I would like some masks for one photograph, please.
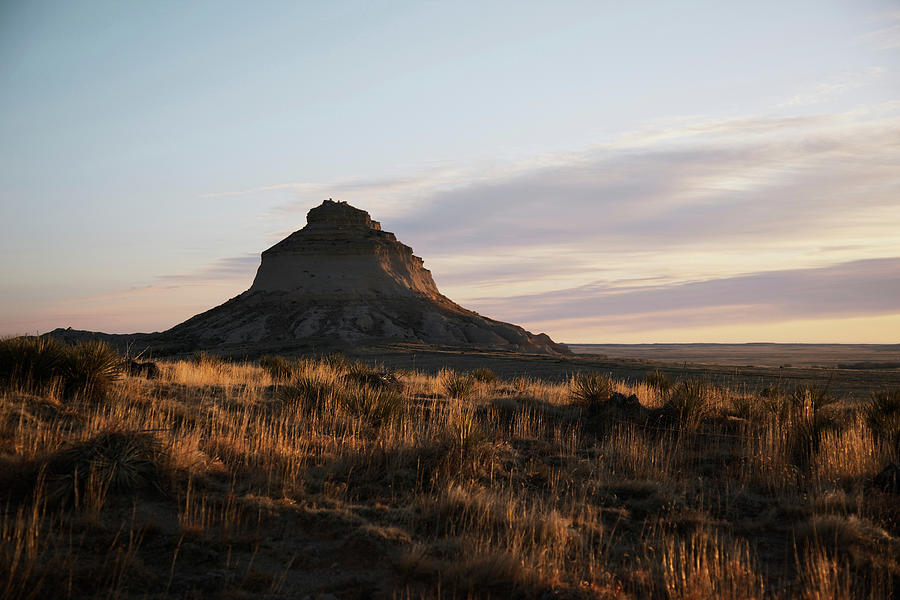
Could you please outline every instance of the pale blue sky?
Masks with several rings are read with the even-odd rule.
[[[900,258],[900,5],[895,2],[622,3],[618,2],[409,2],[6,2],[0,4],[0,216],[5,226],[0,247],[0,333],[36,332],[62,326],[122,332],[164,329],[249,287],[260,251],[304,224],[304,213],[327,197],[342,198],[368,211],[423,256],[445,294],[483,313],[545,331],[563,341],[900,341],[900,273],[882,259]],[[800,269],[841,304],[817,302],[782,282]],[[640,312],[609,301],[628,291]],[[714,295],[692,302],[696,289]],[[752,283],[754,294],[734,296]]]

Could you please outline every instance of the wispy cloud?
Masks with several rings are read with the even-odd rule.
[[[645,330],[671,326],[673,314],[681,325],[727,323],[736,319],[748,322],[890,314],[900,313],[900,257],[849,262],[820,268],[776,270],[680,284],[639,285],[626,281],[598,281],[575,288],[543,293],[500,298],[473,299],[471,303],[479,310],[522,322],[551,323],[556,320],[600,319],[627,322],[629,327]]]
[[[671,119],[578,151],[538,156],[505,164],[436,165],[401,177],[328,183],[281,184],[226,194],[288,194],[284,202],[269,211],[273,239],[283,237],[285,216],[302,214],[326,197],[346,200],[367,210],[424,258],[444,294],[484,314],[550,331],[649,331],[666,326],[847,316],[899,312],[900,231],[900,105],[882,105],[845,113],[786,117],[692,118]],[[148,310],[155,305],[153,328],[164,328],[249,287],[260,258],[256,253],[220,259],[192,272],[162,274],[150,286],[60,306],[56,314],[84,320],[102,304],[110,315],[128,305]]]
[[[222,258],[217,260],[212,263],[193,272],[187,273],[169,274],[159,275],[159,284],[186,285],[184,284],[201,285],[206,284],[211,281],[228,280],[240,280],[245,281],[254,274],[260,262],[260,256],[256,254],[246,254],[241,256]]]
[[[813,105],[828,101],[844,93],[867,85],[884,74],[885,68],[877,66],[870,66],[862,71],[856,72],[846,72],[824,81],[805,86],[806,87],[777,105],[782,108],[792,108]]]
[[[770,116],[715,119],[685,117],[655,124],[581,151],[541,156],[508,164],[436,166],[403,178],[293,186],[293,198],[275,211],[276,215],[303,213],[327,196],[344,199],[364,208],[423,256],[444,293],[486,315],[551,328],[580,319],[589,327],[638,330],[716,320],[770,321],[808,317],[822,318],[898,311],[895,270],[900,252],[900,171],[900,106],[884,105],[843,113],[784,117]],[[247,256],[210,266],[203,276],[229,278],[252,269],[256,257]],[[163,278],[172,281],[186,281],[195,275]]]
[[[881,26],[865,34],[860,37],[861,41],[879,50],[889,50],[900,48],[900,11],[893,11],[883,15],[881,22]]]
[[[470,296],[460,272],[469,271],[472,284],[488,283],[506,264],[534,285],[535,278],[591,280],[598,270],[611,270],[611,276],[654,276],[662,274],[677,280],[754,271],[764,268],[821,266],[839,261],[900,254],[900,242],[895,233],[900,223],[900,172],[900,123],[895,117],[850,125],[835,116],[827,124],[788,120],[774,128],[772,119],[688,126],[684,137],[668,136],[667,141],[593,150],[559,165],[522,170],[510,175],[433,193],[423,199],[418,209],[386,222],[431,263],[440,282],[441,272],[453,272],[452,282],[464,296]],[[472,256],[492,257],[486,270]],[[715,132],[710,135],[696,134],[697,129]],[[547,262],[557,261],[557,270],[548,267]]]

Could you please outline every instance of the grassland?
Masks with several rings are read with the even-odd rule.
[[[720,366],[727,365],[736,366],[801,367],[878,368],[895,369],[900,368],[900,344],[797,344],[775,343],[749,343],[741,344],[703,343],[697,344],[570,344],[571,351],[582,354],[600,354],[615,358],[626,358],[652,360],[661,360],[671,363],[706,363]]]
[[[161,362],[157,379],[123,375],[79,390],[45,378],[7,377],[0,394],[0,598],[249,598],[253,597],[318,598],[888,598],[900,588],[900,504],[897,493],[872,484],[876,473],[898,457],[900,394],[883,390],[876,399],[834,400],[823,386],[748,388],[664,373],[624,378],[594,370],[567,378],[495,377],[493,370],[391,370],[338,357],[234,363],[203,355],[188,360]]]

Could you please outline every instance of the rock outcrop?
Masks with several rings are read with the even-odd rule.
[[[262,261],[250,289],[216,308],[198,315],[160,335],[169,342],[197,348],[224,350],[257,349],[285,350],[313,346],[319,347],[391,342],[407,342],[449,346],[487,347],[534,353],[569,353],[568,349],[543,334],[533,334],[517,326],[485,318],[452,302],[440,293],[423,261],[366,213],[343,202],[327,201],[308,212],[307,225],[262,253]]]

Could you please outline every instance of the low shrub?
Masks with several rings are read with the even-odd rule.
[[[460,374],[452,372],[446,372],[443,378],[443,385],[444,391],[447,397],[456,399],[465,400],[470,398],[474,393],[476,386],[476,379],[470,374]]]
[[[352,388],[339,396],[339,402],[349,413],[371,424],[377,425],[394,420],[400,416],[403,406],[402,397],[392,390],[378,389],[366,386]]]
[[[45,392],[48,386],[59,385],[67,398],[81,393],[89,397],[104,397],[111,385],[120,375],[124,367],[123,359],[111,346],[101,341],[91,341],[72,346],[66,346],[52,338],[30,337],[18,337],[0,341],[0,387],[21,387]]]
[[[55,339],[39,337],[15,337],[0,340],[0,387],[14,387],[19,386],[41,390],[63,376],[62,370],[68,349]]]
[[[497,380],[497,376],[491,369],[487,368],[475,368],[470,373],[471,375],[476,381],[487,384],[492,384]]]
[[[91,341],[69,348],[66,359],[66,370],[65,387],[67,396],[72,396],[80,393],[92,398],[104,398],[112,384],[121,374],[123,367],[122,359],[114,349],[104,342],[98,341]]]
[[[400,379],[394,373],[388,372],[380,372],[373,370],[368,371],[352,370],[341,378],[345,381],[358,386],[399,392],[403,390],[403,385]]]
[[[339,400],[346,388],[334,379],[316,375],[297,376],[290,385],[281,386],[278,390],[278,396],[284,403],[302,410],[318,409],[335,400]]]
[[[588,373],[579,373],[570,382],[570,397],[573,402],[592,412],[596,411],[606,405],[613,392],[613,382],[610,374]]]
[[[711,414],[716,391],[706,380],[690,378],[683,380],[679,380],[672,388],[663,406],[663,410],[682,427],[691,429],[696,427],[707,417]]]
[[[359,367],[361,363],[352,359],[341,353],[337,352],[333,352],[322,357],[320,361],[335,371],[346,373],[353,369]]]
[[[875,435],[891,444],[895,453],[900,454],[900,388],[873,393],[871,401],[865,406],[864,413],[866,422]]]
[[[646,373],[645,381],[648,385],[663,392],[668,392],[672,385],[671,379],[663,372],[659,370]]]
[[[295,360],[291,360],[279,355],[264,355],[258,361],[259,366],[268,372],[271,378],[275,381],[284,381],[291,378],[299,366],[299,361]]]
[[[804,468],[808,465],[814,453],[818,450],[823,434],[827,432],[839,429],[839,423],[834,415],[823,409],[835,402],[834,398],[828,394],[827,387],[819,386],[802,386],[793,390],[786,402],[788,413],[783,423],[789,428],[789,437],[793,462],[799,467]]]
[[[84,493],[78,487],[88,485],[91,475],[105,494],[129,494],[144,490],[160,490],[160,464],[164,458],[162,447],[153,434],[142,432],[112,432],[99,433],[87,440],[60,451],[47,462],[48,493],[57,499],[74,498],[79,492]]]

